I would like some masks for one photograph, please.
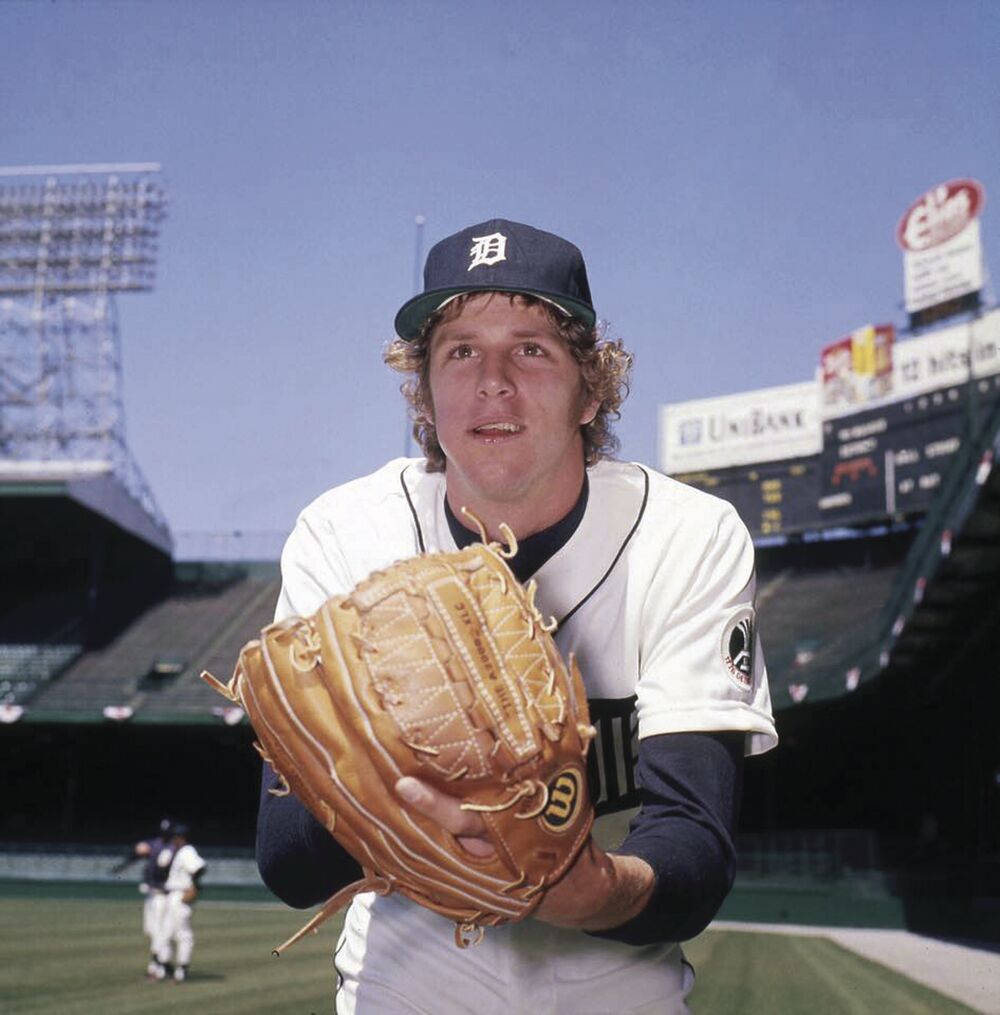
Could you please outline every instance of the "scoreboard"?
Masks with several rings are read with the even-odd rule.
[[[822,483],[818,504],[822,524],[852,523],[927,511],[957,453],[968,438],[973,414],[980,419],[997,403],[999,375],[978,381],[971,393],[968,384],[950,386],[921,394],[891,404],[825,422],[822,458]]]
[[[731,502],[753,535],[762,536],[793,532],[816,527],[819,523],[817,502],[820,483],[820,455],[762,464],[676,475],[676,479],[704,490]]]
[[[888,404],[823,421],[823,448],[818,454],[779,461],[677,474],[675,478],[732,502],[754,537],[781,535],[837,525],[873,524],[893,518],[925,512],[933,501],[948,469],[968,435],[972,419],[981,422],[1000,400],[1000,374],[977,380],[972,390],[968,384],[947,386]]]

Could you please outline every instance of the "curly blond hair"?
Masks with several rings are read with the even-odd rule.
[[[612,431],[612,423],[620,417],[620,406],[628,395],[630,374],[633,358],[619,339],[611,340],[606,337],[604,325],[590,326],[577,319],[565,316],[549,302],[526,294],[499,292],[513,304],[540,307],[566,342],[580,369],[586,401],[599,401],[597,413],[589,423],[581,426],[586,464],[589,466],[619,450],[619,440]],[[441,323],[456,318],[468,300],[479,293],[468,293],[455,298],[429,316],[416,337],[411,342],[398,338],[387,345],[383,354],[384,361],[391,369],[408,376],[400,388],[408,403],[413,424],[413,437],[426,455],[428,471],[445,471],[446,461],[432,421],[432,400],[429,381],[429,350],[434,331]]]

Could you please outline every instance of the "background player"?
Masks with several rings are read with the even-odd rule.
[[[763,659],[754,636],[753,547],[733,507],[638,465],[611,460],[616,445],[610,426],[626,393],[630,358],[621,345],[598,335],[584,262],[578,248],[554,235],[506,220],[491,220],[437,243],[427,258],[424,291],[401,308],[386,362],[404,374],[424,459],[392,461],[372,475],[333,489],[304,510],[282,554],[283,586],[275,617],[310,614],[331,594],[345,594],[371,571],[418,552],[456,549],[479,538],[460,520],[465,506],[498,538],[501,521],[511,525],[521,547],[511,566],[521,581],[536,578],[541,612],[558,618],[558,647],[577,654],[599,736],[590,758],[598,814],[642,805],[623,844],[610,853],[591,841],[529,921],[490,930],[480,947],[457,951],[449,922],[399,896],[358,896],[349,910],[337,952],[338,1011],[685,1011],[692,978],[678,944],[706,927],[731,886],[743,758],[776,744]],[[292,906],[316,905],[358,874],[357,865],[293,797],[274,797],[275,775],[265,766],[258,831],[258,858],[265,881]],[[489,850],[480,819],[416,779],[403,779],[397,787],[401,802],[441,822],[473,854]]]
[[[161,916],[164,887],[169,867],[169,861],[164,867],[157,862],[169,841],[168,837],[172,822],[167,817],[160,821],[159,835],[135,843],[130,854],[112,868],[111,873],[120,873],[138,859],[145,859],[142,878],[138,887],[143,897],[142,922],[143,932],[150,942],[150,955],[146,971],[147,979],[163,978],[153,947],[155,928]]]
[[[168,844],[160,855],[169,860],[164,888],[165,892],[161,918],[155,923],[154,950],[158,968],[157,979],[172,978],[176,983],[187,980],[194,944],[194,936],[192,922],[193,906],[199,894],[199,885],[207,866],[194,846],[188,840],[189,831],[187,826],[179,824],[172,827]]]

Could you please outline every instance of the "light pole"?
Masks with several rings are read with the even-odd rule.
[[[414,221],[415,229],[413,275],[412,291],[414,295],[420,292],[422,287],[422,261],[423,229],[427,218],[422,214],[416,214]],[[407,411],[405,422],[404,453],[405,457],[410,457],[413,449],[413,443],[412,422]]]

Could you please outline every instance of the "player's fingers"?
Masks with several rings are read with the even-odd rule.
[[[437,790],[421,780],[411,777],[403,777],[396,782],[396,790],[400,797],[414,809],[426,817],[436,822],[453,834],[473,837],[485,834],[485,826],[479,814],[461,809],[459,799]]]
[[[413,777],[404,777],[396,782],[396,793],[415,810],[437,823],[457,837],[461,845],[474,855],[484,857],[492,854],[495,850],[486,838],[487,828],[480,815],[474,812],[462,810],[458,799],[443,793]]]

